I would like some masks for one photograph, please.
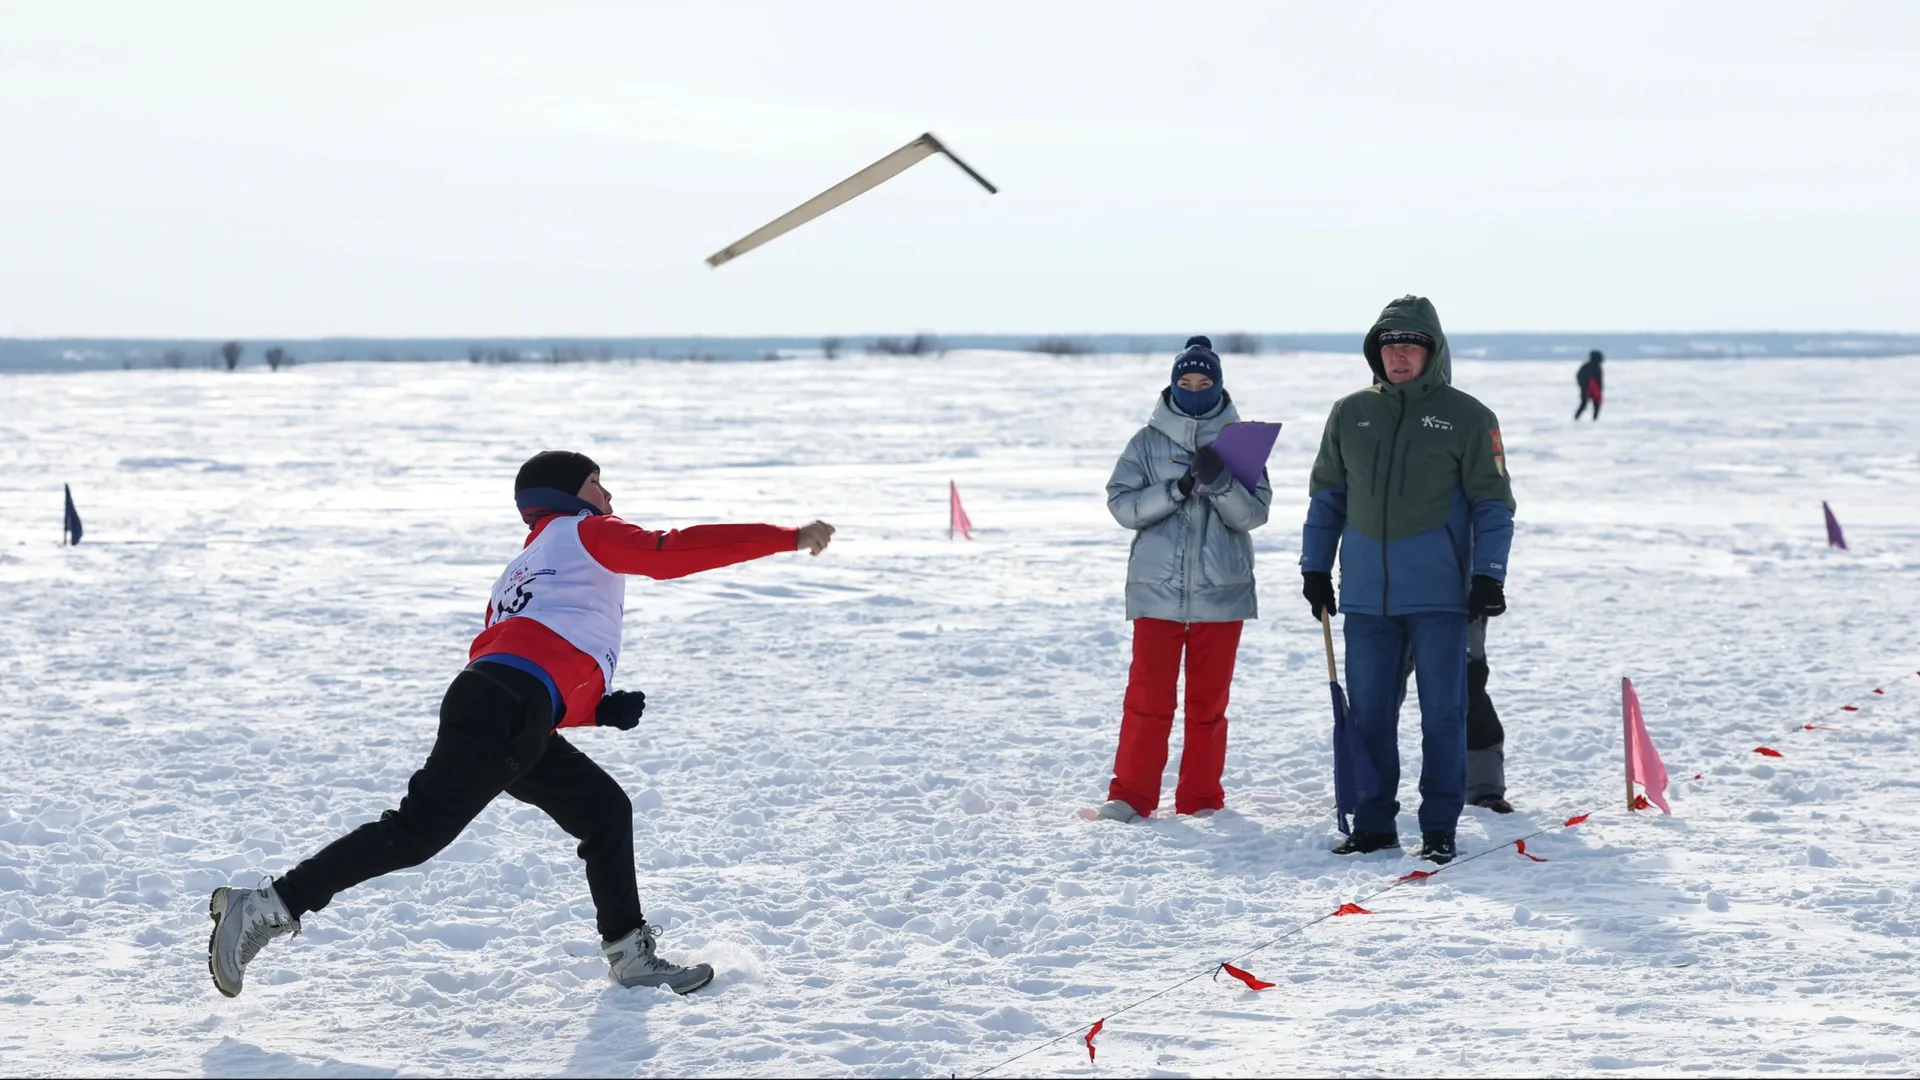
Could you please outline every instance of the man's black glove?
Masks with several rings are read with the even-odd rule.
[[[1503,582],[1486,576],[1476,575],[1472,578],[1468,602],[1468,612],[1470,620],[1486,617],[1497,617],[1506,611]]]
[[[1216,483],[1226,468],[1225,463],[1212,444],[1200,449],[1194,456],[1190,469],[1191,475],[1197,478],[1200,484],[1210,487]]]
[[[1181,499],[1187,498],[1191,496],[1196,481],[1193,473],[1189,471],[1181,476],[1175,485]]]
[[[1310,605],[1315,619],[1320,619],[1323,610],[1329,617],[1338,613],[1335,591],[1330,573],[1324,572],[1305,571],[1302,575],[1303,579],[1303,595]]]
[[[645,709],[645,693],[638,691],[617,691],[603,696],[596,709],[595,720],[597,725],[617,728],[621,730],[631,730],[637,725]]]

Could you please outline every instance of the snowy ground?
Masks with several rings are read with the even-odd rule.
[[[1371,891],[1417,864],[1397,857],[1332,858],[1325,672],[1293,568],[1308,465],[1328,403],[1364,380],[1353,357],[1229,358],[1228,382],[1247,417],[1287,422],[1274,462],[1275,522],[1259,535],[1265,619],[1247,629],[1236,688],[1226,813],[1121,827],[1076,816],[1103,796],[1129,651],[1120,595],[1126,541],[1101,504],[1110,461],[1148,411],[1166,360],[959,355],[936,359],[524,368],[340,364],[278,373],[137,372],[0,378],[0,1073],[14,1074],[972,1074]],[[1461,839],[1470,853],[1587,809],[1591,823],[1531,843],[1546,864],[1501,851],[1292,937],[1246,962],[1280,987],[1258,995],[1204,978],[1108,1022],[1093,1068],[1077,1035],[998,1073],[1514,1075],[1598,1070],[1911,1074],[1920,1045],[1920,384],[1907,360],[1615,363],[1603,422],[1575,424],[1568,365],[1460,363],[1456,380],[1501,413],[1520,506],[1508,616],[1493,624],[1493,692],[1507,723],[1515,816],[1468,812]],[[204,971],[207,890],[273,873],[392,803],[430,744],[438,695],[462,662],[488,584],[519,541],[510,476],[527,452],[555,444],[594,454],[624,516],[648,524],[825,518],[842,527],[833,551],[630,588],[625,684],[649,690],[647,725],[577,739],[634,792],[644,898],[671,955],[714,959],[722,977],[693,999],[609,987],[571,843],[536,811],[502,800],[439,860],[349,893],[257,960],[242,999],[218,998]],[[1617,684],[1632,674],[1675,781],[1673,818],[1621,814]],[[72,482],[89,531],[78,549],[56,546],[60,482]],[[944,537],[947,480],[958,480],[979,532],[973,544]],[[1824,549],[1820,500],[1831,500],[1856,550]]]

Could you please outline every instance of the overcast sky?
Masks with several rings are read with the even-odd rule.
[[[1454,330],[1920,329],[1920,3],[1114,3],[1110,2],[514,4],[0,3],[0,335],[219,336],[1131,331],[1356,329],[1405,291],[1431,295]],[[929,128],[1003,189],[991,197],[939,159],[716,271],[703,257]]]

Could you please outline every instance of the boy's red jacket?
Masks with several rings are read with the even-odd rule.
[[[611,572],[668,580],[797,549],[797,529],[760,524],[708,525],[663,532],[646,530],[608,514],[582,518],[579,527],[580,542],[590,556]],[[607,690],[599,664],[549,628],[529,617],[507,618],[484,630],[471,644],[470,662],[489,655],[509,654],[539,665],[553,680],[563,699],[564,715],[559,727],[592,726],[597,707]],[[531,526],[526,543],[531,543],[558,514],[542,517]]]

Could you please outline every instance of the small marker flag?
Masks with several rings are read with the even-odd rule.
[[[1754,753],[1767,757],[1780,758],[1784,756],[1781,752],[1769,747],[1763,746],[1755,748]]]
[[[1104,1017],[1095,1022],[1084,1037],[1085,1044],[1087,1048],[1090,1063],[1094,1062],[1096,1050],[1094,1042],[1095,1037],[1101,1032],[1104,1026]]]
[[[1336,825],[1342,835],[1351,835],[1351,818],[1357,807],[1357,785],[1361,754],[1348,744],[1354,737],[1348,718],[1348,702],[1339,680],[1333,648],[1329,613],[1323,609],[1320,616],[1322,624],[1332,711],[1332,736],[1335,779]]]
[[[65,496],[63,531],[63,544],[77,545],[81,540],[83,533],[83,527],[71,494],[70,486],[63,484]]]
[[[956,531],[966,539],[971,540],[971,525],[969,517],[963,507],[954,482],[950,480],[950,512],[949,539],[952,539]]]
[[[1239,980],[1250,990],[1258,991],[1274,987],[1277,984],[1258,979],[1249,972],[1230,963],[1224,963],[1221,970]]]
[[[1549,861],[1542,857],[1529,853],[1526,848],[1526,844],[1524,839],[1519,839],[1515,841],[1518,854],[1537,863]]]
[[[1588,820],[1591,814],[1582,814],[1570,818],[1563,823],[1563,827],[1574,827]]]
[[[1630,679],[1622,678],[1623,719],[1625,746],[1626,787],[1629,809],[1639,809],[1648,802],[1659,807],[1663,813],[1672,814],[1664,794],[1669,780],[1666,771],[1646,729],[1639,701]],[[1634,787],[1638,783],[1643,790],[1645,803],[1635,797]]]
[[[1373,914],[1370,910],[1366,909],[1355,903],[1344,903],[1332,914],[1336,916],[1359,915],[1368,915]]]
[[[1837,520],[1827,503],[1824,500],[1822,504],[1829,545],[1842,550],[1849,550],[1840,526]]]

